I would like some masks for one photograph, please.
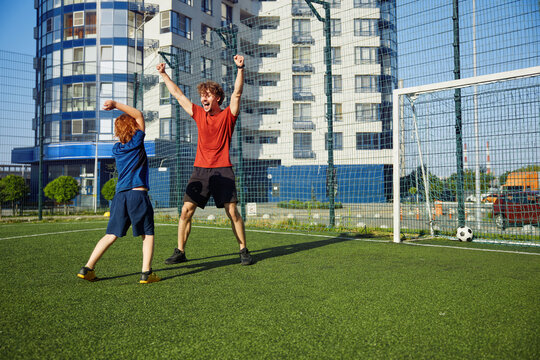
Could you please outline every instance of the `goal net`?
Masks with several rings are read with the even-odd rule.
[[[477,241],[515,241],[540,242],[540,199],[539,195],[540,149],[540,66],[518,70],[394,90],[393,95],[393,234],[395,242],[400,242],[402,238],[424,234],[454,237],[459,226],[468,226],[473,230]]]

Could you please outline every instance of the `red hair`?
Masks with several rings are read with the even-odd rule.
[[[208,92],[214,96],[215,97],[219,97],[218,105],[219,104],[220,106],[223,102],[224,98],[224,91],[220,84],[216,82],[212,81],[208,81],[198,84],[197,89],[200,95],[204,95]]]
[[[137,123],[135,119],[129,115],[124,113],[115,119],[115,128],[114,130],[115,136],[119,138],[119,141],[123,144],[129,142],[138,129]]]

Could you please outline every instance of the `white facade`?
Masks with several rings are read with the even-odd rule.
[[[328,153],[325,149],[325,139],[328,129],[326,118],[325,72],[323,23],[312,16],[304,1],[243,1],[153,0],[159,7],[161,13],[145,25],[145,38],[157,39],[161,50],[173,46],[190,52],[190,73],[180,72],[179,83],[190,86],[189,96],[194,103],[200,103],[195,87],[204,71],[201,59],[206,56],[217,63],[221,62],[219,51],[212,50],[202,45],[201,24],[215,29],[222,26],[227,5],[232,9],[232,23],[238,27],[238,52],[246,57],[246,81],[242,98],[241,131],[244,140],[242,146],[245,159],[280,160],[281,165],[323,165],[328,163]],[[340,52],[340,57],[332,67],[332,75],[341,80],[333,92],[333,103],[340,107],[334,115],[334,133],[338,134],[334,144],[334,164],[391,164],[391,148],[380,146],[383,136],[376,135],[375,146],[365,146],[362,141],[366,134],[390,133],[391,114],[386,121],[382,119],[381,105],[385,100],[391,109],[390,89],[381,94],[379,76],[385,74],[395,78],[394,64],[382,67],[380,57],[381,37],[377,30],[372,34],[358,35],[355,28],[361,20],[371,20],[377,29],[383,16],[375,1],[368,7],[362,7],[354,1],[333,1],[331,16],[339,32],[331,37],[331,46]],[[159,105],[159,86],[145,94],[145,108],[159,108],[159,118],[175,120],[175,110],[172,105]],[[161,30],[167,23],[167,16],[162,13],[172,11],[190,20],[190,34],[179,34]],[[312,41],[306,44],[293,43],[297,21],[309,21]],[[184,140],[196,143],[196,129],[193,122],[181,111]],[[162,137],[168,133],[161,120],[149,125],[147,139]],[[155,73],[155,63],[163,61],[155,51],[147,51],[144,70]],[[366,92],[357,91],[361,76],[373,77],[374,88]],[[358,61],[357,48],[370,48],[375,55],[373,61]],[[359,104],[369,104],[375,109],[372,117],[363,119],[358,113]],[[297,65],[299,61],[297,47],[309,48],[307,58],[300,59],[300,70]],[[295,87],[295,82],[306,81],[307,97]],[[323,17],[325,12],[320,5],[314,5]],[[203,3],[209,5],[210,11],[202,11]],[[307,116],[298,112],[300,108],[307,112]],[[214,72],[221,70],[214,63]],[[233,64],[232,58],[223,62]],[[236,136],[232,147],[237,146]],[[305,101],[298,101],[297,95]],[[172,72],[168,74],[174,79]]]

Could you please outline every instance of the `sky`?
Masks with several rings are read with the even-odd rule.
[[[0,37],[0,50],[15,52],[30,55],[35,55],[35,41],[33,38],[33,29],[36,25],[36,11],[34,8],[34,1],[30,0],[0,0],[2,11],[0,11]]]

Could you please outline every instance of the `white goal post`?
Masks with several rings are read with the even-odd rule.
[[[476,97],[476,87],[478,86],[507,81],[540,76],[540,66],[473,77],[412,87],[395,89],[393,93],[393,144],[392,151],[393,175],[392,179],[393,187],[393,241],[397,243],[401,242],[402,216],[402,204],[401,200],[402,196],[400,186],[400,180],[403,175],[402,162],[403,151],[402,138],[402,106],[406,97],[413,105],[417,96],[430,93],[474,87]],[[423,176],[424,181],[429,178],[429,174],[426,176],[422,162],[422,155],[420,141],[418,138],[418,129],[416,128],[416,141],[418,141],[418,159],[420,159]],[[427,200],[425,199],[430,225],[431,226],[430,202],[429,197],[430,190],[425,192]],[[425,184],[420,184],[426,189],[430,189],[429,183]],[[535,78],[534,87],[537,88],[540,84]],[[411,132],[411,137],[415,136],[414,128]],[[412,146],[416,146],[416,142],[411,142]],[[416,127],[416,118],[414,118],[414,126]],[[537,107],[537,101],[533,106]],[[417,166],[414,170],[421,168]],[[433,229],[431,228],[431,232],[433,235]],[[539,135],[536,131],[535,136]]]

